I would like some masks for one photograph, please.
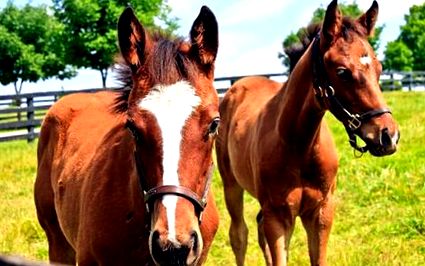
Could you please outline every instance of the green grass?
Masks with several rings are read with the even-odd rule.
[[[37,221],[33,199],[33,185],[36,169],[36,143],[28,144],[25,141],[13,141],[15,142],[0,143],[0,253],[13,254],[18,254],[33,259],[47,259],[47,249],[45,237]]]
[[[334,223],[328,247],[328,261],[330,265],[406,265],[413,266],[425,265],[425,105],[425,93],[403,92],[384,93],[387,101],[400,125],[401,137],[398,153],[388,157],[377,158],[367,154],[360,158],[355,158],[343,128],[330,114],[326,116],[333,131],[340,158],[340,164],[336,194],[337,206]],[[32,192],[36,166],[36,144],[27,144],[24,140],[0,144],[0,253],[17,254],[33,259],[47,260],[47,245],[44,235],[36,219]],[[223,201],[221,180],[216,173],[213,186],[221,215],[221,223],[207,262],[208,266],[235,265],[228,239],[229,218]],[[263,258],[257,242],[255,217],[259,208],[255,200],[246,195],[245,214],[250,231],[249,244],[246,261],[246,265],[264,265]],[[309,265],[305,233],[299,220],[291,242],[289,261],[291,265]]]

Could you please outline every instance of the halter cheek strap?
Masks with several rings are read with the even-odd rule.
[[[127,128],[131,131],[136,141],[136,149],[134,152],[134,159],[138,176],[140,188],[143,193],[147,212],[150,213],[151,211],[151,206],[155,200],[165,195],[175,195],[184,198],[188,200],[193,204],[198,215],[199,224],[202,220],[202,214],[206,206],[209,189],[211,185],[212,176],[213,174],[214,166],[212,163],[207,173],[207,178],[203,192],[201,196],[200,196],[189,188],[183,186],[169,185],[163,185],[154,187],[148,190],[145,190],[149,187],[146,181],[146,176],[143,169],[139,156],[137,156],[137,150],[139,138],[137,133],[131,125],[127,124]]]
[[[323,58],[320,54],[320,32],[313,41],[312,53],[313,69],[313,86],[316,97],[322,105],[326,105],[326,99],[329,104],[329,109],[335,116],[339,120],[343,123],[349,137],[349,142],[351,146],[362,154],[368,151],[367,145],[362,147],[358,146],[356,136],[360,127],[366,122],[372,118],[386,113],[391,113],[390,108],[379,108],[368,111],[364,113],[352,113],[339,101],[335,95],[335,90],[331,85],[326,73]]]

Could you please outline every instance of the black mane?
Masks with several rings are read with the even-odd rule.
[[[289,59],[290,66],[289,68],[289,72],[293,72],[292,71],[308,47],[314,39],[320,32],[322,24],[320,23],[312,23],[305,28],[301,29],[301,32],[298,36],[299,41],[287,48],[283,48],[285,53]],[[345,40],[350,41],[352,37],[351,33],[355,33],[363,37],[367,36],[365,29],[359,25],[357,21],[349,17],[345,17],[343,18],[341,35]]]
[[[298,42],[297,42],[293,44],[289,47],[284,48],[284,51],[287,56],[288,57],[290,66],[289,67],[289,72],[292,72],[299,60],[313,40],[321,30],[321,24],[315,23],[317,24],[311,24],[306,28],[302,28],[300,34],[298,34]]]

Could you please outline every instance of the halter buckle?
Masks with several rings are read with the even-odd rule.
[[[348,127],[353,131],[357,130],[359,127],[360,129],[360,127],[362,123],[360,119],[358,118],[361,117],[357,114],[353,114],[355,115],[350,114],[351,119],[348,120]]]

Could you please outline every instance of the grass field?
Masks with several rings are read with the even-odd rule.
[[[358,159],[354,157],[343,128],[331,115],[325,116],[332,128],[340,157],[340,166],[338,176],[338,187],[336,192],[337,206],[336,215],[328,247],[328,265],[425,265],[425,93],[390,92],[384,95],[392,109],[394,116],[400,124],[401,138],[398,152],[392,156],[381,158],[375,158],[368,154]],[[33,199],[33,185],[36,169],[36,143],[28,144],[24,141],[0,143],[0,253],[17,254],[32,259],[47,260],[47,245],[44,234],[37,223]],[[224,203],[220,178],[217,173],[214,180],[214,188],[217,202],[221,212],[221,224],[207,262],[209,266],[235,265],[228,239],[229,218]],[[264,265],[261,252],[257,244],[255,216],[258,211],[258,205],[252,198],[246,196],[245,212],[250,231],[248,251],[246,261],[246,265]],[[309,265],[305,234],[298,220],[291,243],[289,260],[291,265]]]

